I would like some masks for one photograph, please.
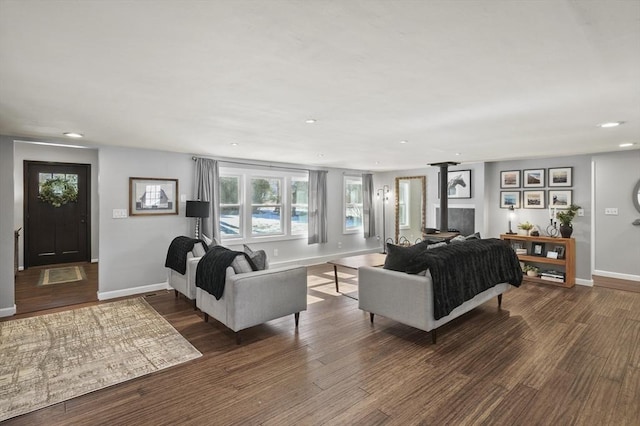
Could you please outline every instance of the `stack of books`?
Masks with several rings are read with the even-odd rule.
[[[540,273],[540,278],[543,280],[551,281],[555,282],[564,283],[565,279],[565,274],[562,272],[551,270],[547,271],[544,271]]]
[[[526,255],[527,253],[527,249],[525,248],[516,248],[515,250],[517,255]]]

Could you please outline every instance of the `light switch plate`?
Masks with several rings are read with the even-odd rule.
[[[112,218],[116,219],[120,219],[127,218],[128,216],[128,214],[127,209],[113,209],[112,214]]]
[[[618,208],[605,208],[605,215],[618,215]]]

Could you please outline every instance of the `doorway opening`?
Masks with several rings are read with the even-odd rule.
[[[24,160],[24,271],[19,272],[16,277],[16,309],[18,314],[97,300],[98,264],[91,264],[91,164],[32,161]]]

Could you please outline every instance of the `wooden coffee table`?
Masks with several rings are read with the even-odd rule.
[[[335,259],[327,262],[328,264],[332,264],[334,268],[334,273],[336,289],[336,292],[339,292],[338,272],[337,270],[338,266],[350,269],[357,269],[362,266],[369,266],[376,267],[383,266],[386,258],[386,254],[380,253],[371,253],[369,254],[351,256]]]

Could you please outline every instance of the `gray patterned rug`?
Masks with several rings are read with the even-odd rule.
[[[29,318],[0,322],[0,421],[51,405],[109,386],[179,364],[200,357],[200,353],[142,298],[136,298]]]

